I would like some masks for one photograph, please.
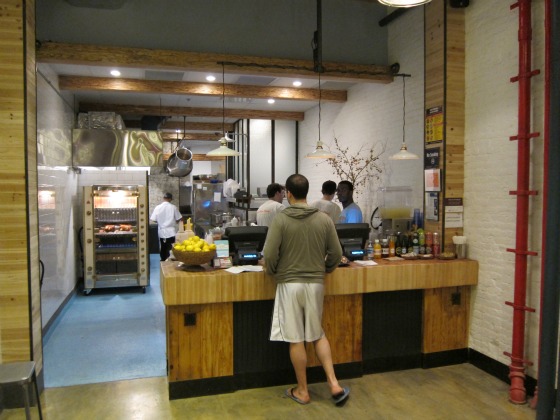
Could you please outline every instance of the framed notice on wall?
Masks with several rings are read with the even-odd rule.
[[[425,216],[427,220],[438,221],[439,217],[439,192],[429,192],[425,194]]]
[[[444,133],[443,128],[443,106],[436,106],[426,110],[425,125],[425,141],[427,145],[442,142]]]
[[[438,192],[441,190],[440,177],[440,169],[427,169],[424,171],[425,175],[425,191]]]

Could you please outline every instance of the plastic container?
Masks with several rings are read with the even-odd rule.
[[[381,219],[407,219],[411,218],[412,212],[412,188],[407,186],[397,186],[393,187],[381,187],[378,191],[380,213]]]

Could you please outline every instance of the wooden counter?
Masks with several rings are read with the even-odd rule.
[[[467,349],[470,287],[478,282],[478,262],[471,260],[425,260],[390,262],[381,260],[377,266],[365,267],[353,263],[348,267],[339,268],[326,277],[323,327],[331,343],[337,374],[340,378],[353,377],[372,372],[417,367],[428,367],[464,361]],[[275,288],[275,281],[263,272],[234,274],[206,267],[191,272],[179,267],[177,262],[162,262],[160,281],[166,312],[168,368],[170,399],[234,391],[238,389],[291,383],[295,381],[291,367],[286,343],[269,342],[268,338]],[[315,358],[312,346],[308,346],[308,364],[310,368],[310,381],[323,380],[319,362]]]

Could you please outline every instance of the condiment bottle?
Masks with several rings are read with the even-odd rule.
[[[394,257],[396,254],[396,250],[394,237],[392,234],[389,238],[389,257]]]
[[[402,235],[401,240],[401,254],[405,254],[409,252],[410,252],[409,249],[408,235],[406,233]]]
[[[419,254],[419,239],[417,231],[412,234],[412,252],[416,253],[414,254]]]
[[[433,235],[433,246],[432,250],[435,257],[439,256],[440,252],[440,241],[438,232],[434,232]]]
[[[423,230],[421,230],[418,232],[419,250],[419,254],[426,254],[425,239],[425,234]]]
[[[402,245],[401,236],[400,232],[397,232],[395,246],[395,254],[400,257],[402,253]]]
[[[382,246],[382,258],[388,258],[389,256],[389,244],[387,238],[382,239],[382,240],[381,248]]]
[[[367,245],[366,248],[366,259],[368,260],[372,260],[374,256],[374,248],[371,240],[369,240]]]
[[[375,242],[373,248],[373,259],[381,259],[382,257],[382,248],[380,242],[379,244],[379,239],[375,239]]]

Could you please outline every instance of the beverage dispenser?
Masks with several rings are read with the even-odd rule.
[[[382,221],[382,227],[384,235],[392,234],[399,232],[406,232],[410,230],[412,219],[412,188],[407,186],[397,186],[393,187],[380,187],[378,196],[380,200],[379,210]]]

